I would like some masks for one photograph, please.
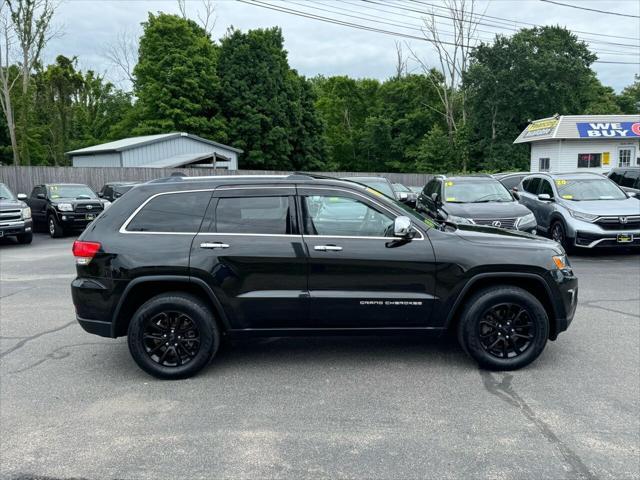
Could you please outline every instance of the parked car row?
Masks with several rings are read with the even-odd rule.
[[[16,195],[4,184],[0,183],[0,237],[14,236],[21,243],[26,244],[31,243],[34,230],[45,230],[54,238],[60,237],[68,233],[81,231],[114,201],[139,183],[135,182],[113,182],[107,184],[96,194],[89,186],[82,184],[60,183],[53,183],[36,185],[29,196],[23,193]]]

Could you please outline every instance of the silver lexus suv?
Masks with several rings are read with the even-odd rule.
[[[597,247],[640,246],[640,202],[609,179],[599,174],[585,172],[581,173],[551,174],[543,173],[529,175],[523,179],[517,191],[520,202],[529,208],[535,215],[539,231],[546,233],[553,239],[560,243],[568,250],[574,247],[592,248]]]

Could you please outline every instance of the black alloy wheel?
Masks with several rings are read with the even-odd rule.
[[[496,285],[481,290],[467,299],[458,324],[458,340],[463,348],[481,367],[494,370],[513,370],[521,368],[533,362],[543,351],[549,336],[549,318],[544,307],[532,293],[520,287],[505,285]]]
[[[535,336],[535,326],[528,313],[521,305],[510,303],[503,303],[491,307],[483,314],[481,319],[478,323],[478,332],[480,343],[485,351],[496,358],[509,359],[521,355],[530,347]]]
[[[143,341],[144,347],[151,360],[165,367],[173,367],[187,364],[195,358],[200,348],[200,334],[196,325],[188,315],[177,311],[168,311],[159,313],[146,321],[144,325]]]
[[[144,371],[158,378],[167,379],[179,379],[193,376],[210,363],[218,349],[220,341],[220,332],[210,306],[200,298],[190,293],[176,291],[161,294],[146,301],[132,316],[128,329],[128,346],[133,359]]]

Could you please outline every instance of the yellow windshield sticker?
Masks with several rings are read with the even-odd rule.
[[[447,197],[446,200],[448,202],[452,202],[456,201],[456,197]]]
[[[340,201],[341,200],[337,197],[329,197],[329,199],[328,199],[330,203],[335,203]]]
[[[567,180],[562,179],[558,179],[557,181],[556,179],[556,184],[559,185],[565,185],[567,184]]]
[[[450,187],[454,185],[454,182],[450,181],[448,181],[444,184],[448,187]]]
[[[573,199],[573,195],[567,194],[563,195],[562,194],[562,198],[567,199]]]

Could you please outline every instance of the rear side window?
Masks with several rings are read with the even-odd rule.
[[[289,210],[289,196],[270,196],[268,197],[225,197],[218,200],[215,216],[216,232],[223,233],[268,234],[290,234],[291,230]]]
[[[623,171],[615,170],[614,170],[609,174],[609,178],[614,182],[618,184],[620,184],[624,173]]]
[[[198,231],[212,193],[204,190],[204,192],[191,192],[164,194],[151,199],[138,213],[127,226],[127,231],[153,232],[194,233]]]

